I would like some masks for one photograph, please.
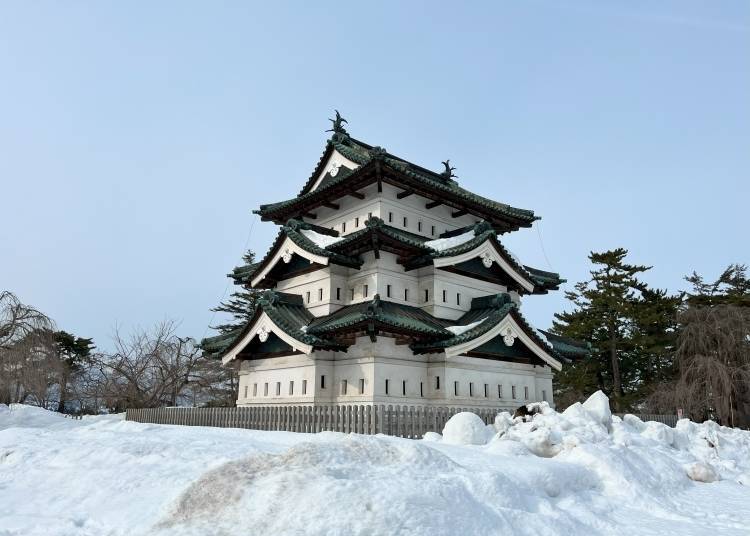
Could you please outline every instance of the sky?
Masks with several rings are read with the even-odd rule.
[[[589,277],[588,252],[627,247],[630,262],[654,266],[642,278],[651,285],[675,291],[685,288],[683,276],[695,270],[712,279],[731,263],[750,263],[748,204],[750,196],[750,1],[619,1],[427,2],[3,2],[0,6],[0,286],[50,315],[60,327],[108,348],[113,331],[146,328],[166,318],[180,322],[179,335],[202,338],[216,319],[209,310],[231,291],[226,275],[248,247],[262,257],[278,230],[251,213],[258,205],[295,197],[322,154],[334,108],[340,110],[354,136],[435,171],[449,157],[462,186],[483,196],[537,212],[542,220],[502,239],[526,264],[559,272],[570,282],[564,288]],[[549,327],[554,313],[570,307],[562,291],[524,299],[523,312],[537,327]]]

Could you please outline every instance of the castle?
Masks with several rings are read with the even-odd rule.
[[[531,401],[552,401],[552,371],[589,351],[583,344],[533,328],[521,314],[521,299],[555,290],[565,281],[557,274],[526,266],[502,245],[501,236],[532,224],[538,218],[533,212],[490,200],[459,187],[448,160],[442,172],[431,171],[350,136],[338,111],[329,141],[312,174],[296,198],[261,206],[255,213],[281,227],[277,238],[261,262],[236,268],[232,275],[249,289],[262,290],[252,319],[240,330],[203,340],[202,347],[228,364],[239,364],[238,406],[266,405],[407,404],[510,409]]]

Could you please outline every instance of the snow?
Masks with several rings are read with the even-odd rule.
[[[426,241],[425,245],[437,251],[443,251],[455,247],[471,240],[476,236],[473,229],[470,231],[451,237]]]
[[[461,412],[452,416],[446,423],[442,433],[443,441],[448,444],[461,445],[479,445],[487,443],[487,431],[484,421],[476,414],[469,412]]]
[[[486,317],[475,322],[465,325],[461,325],[447,326],[446,329],[451,332],[455,335],[460,335],[469,330],[477,326],[486,320]]]
[[[451,444],[451,431],[427,434],[423,440],[326,432],[313,434],[126,423],[121,416],[102,416],[73,420],[37,408],[0,405],[0,536],[245,535],[249,534],[376,535],[400,534],[434,536],[458,534],[544,536],[602,535],[606,534],[747,535],[750,518],[750,432],[681,419],[673,429],[632,416],[606,418],[603,396],[599,394],[560,413],[543,403],[535,404],[540,412],[528,423],[502,412],[488,429],[474,418],[462,416],[480,444]]]
[[[345,238],[341,236],[336,237],[319,233],[315,231],[306,229],[299,231],[306,237],[319,247],[326,249],[325,248],[338,242]]]

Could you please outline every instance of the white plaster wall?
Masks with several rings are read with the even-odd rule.
[[[397,345],[394,338],[380,336],[375,343],[367,337],[359,337],[349,352],[315,352],[310,355],[298,355],[243,362],[240,374],[240,391],[238,405],[257,405],[301,403],[333,403],[422,404],[467,407],[495,407],[514,409],[523,404],[542,400],[542,391],[546,392],[548,402],[552,403],[552,375],[548,367],[502,362],[464,356],[445,359],[444,354],[413,355],[407,345]],[[302,380],[307,380],[307,394],[301,395]],[[289,381],[294,381],[294,393],[289,395]],[[276,385],[281,382],[281,395],[276,395]],[[454,391],[454,381],[459,383],[458,396]],[[360,380],[364,380],[364,391],[360,393]],[[268,395],[263,394],[266,382],[269,386]],[[257,396],[253,396],[253,387],[258,384]],[[344,379],[347,386],[346,393],[341,389]],[[325,387],[321,387],[321,376],[325,376]],[[498,396],[498,385],[502,386],[502,396]],[[244,386],[248,386],[248,397],[244,396]],[[485,383],[489,387],[486,398],[484,391]],[[389,391],[385,391],[386,380],[389,380]],[[406,381],[406,394],[402,391]],[[440,377],[440,389],[436,387]],[[474,385],[470,395],[470,384]]]
[[[313,219],[305,218],[309,222],[334,229],[345,235],[364,227],[364,223],[370,215],[380,217],[388,224],[401,229],[430,238],[438,238],[441,233],[476,223],[479,218],[469,215],[453,218],[452,214],[456,209],[442,205],[429,210],[424,207],[433,200],[414,194],[400,200],[396,197],[402,190],[388,184],[382,184],[382,192],[377,192],[377,185],[373,184],[357,191],[365,195],[365,199],[360,200],[352,196],[345,196],[334,201],[339,207],[338,211],[324,206],[313,210],[317,217]],[[407,218],[405,226],[403,217]]]

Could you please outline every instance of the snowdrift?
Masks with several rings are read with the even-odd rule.
[[[596,534],[747,534],[750,515],[750,432],[682,420],[673,428],[627,416],[622,419],[611,415],[606,397],[601,392],[559,414],[544,403],[531,406],[537,413],[527,423],[502,412],[489,427],[470,414],[460,414],[449,421],[443,434],[429,433],[423,441],[335,433],[305,434],[153,425],[125,422],[116,416],[73,421],[30,407],[0,407],[0,535],[229,535],[292,534],[445,535],[468,534],[559,535]]]

